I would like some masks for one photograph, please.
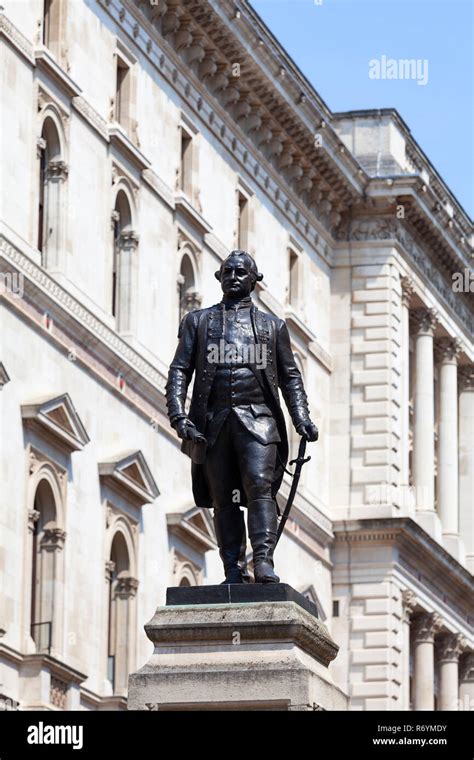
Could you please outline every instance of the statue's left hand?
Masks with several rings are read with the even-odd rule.
[[[319,436],[319,432],[317,426],[310,420],[305,422],[298,425],[296,429],[299,435],[303,437],[308,441],[312,442],[317,441]]]

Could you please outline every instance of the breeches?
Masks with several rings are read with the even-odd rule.
[[[205,470],[211,494],[213,507],[219,509],[235,504],[237,508],[242,502],[241,486],[244,489],[247,503],[255,499],[272,498],[271,492],[277,449],[277,443],[263,444],[256,440],[234,414],[229,414],[220,431],[216,442],[206,453]]]

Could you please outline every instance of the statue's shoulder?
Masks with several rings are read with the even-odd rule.
[[[264,311],[259,308],[255,307],[255,311],[258,319],[271,325],[276,330],[280,330],[285,323],[281,318],[272,313]]]
[[[185,326],[189,328],[194,329],[198,326],[200,319],[202,315],[206,316],[212,312],[218,310],[219,306],[218,304],[208,307],[200,309],[196,309],[186,313],[182,318],[179,329],[178,336],[180,337],[183,330]]]

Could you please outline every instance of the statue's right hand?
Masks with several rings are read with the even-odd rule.
[[[193,426],[189,419],[185,418],[181,418],[176,424],[176,430],[179,438],[183,440],[190,440],[191,438],[190,431]]]
[[[187,418],[181,418],[176,425],[177,434],[179,438],[183,440],[201,441],[205,441],[204,436],[200,433],[192,422]]]

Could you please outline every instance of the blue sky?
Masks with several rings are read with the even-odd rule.
[[[474,215],[474,56],[473,34],[474,0],[321,0],[250,0],[252,5],[332,111],[390,107],[396,108],[409,127],[413,136],[470,217]],[[423,86],[413,80],[369,79],[369,60],[383,56],[396,59],[414,58],[428,61],[428,82]]]

